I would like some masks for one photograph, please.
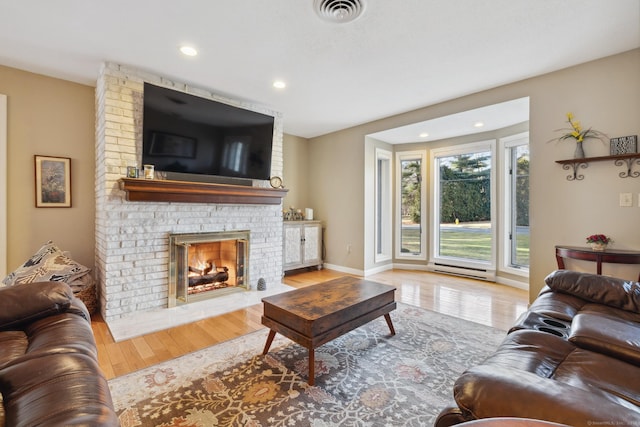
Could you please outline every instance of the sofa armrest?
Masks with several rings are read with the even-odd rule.
[[[590,302],[607,305],[616,308],[637,313],[640,313],[640,283],[622,279],[567,270],[556,270],[550,274],[545,278],[545,282],[548,287],[555,292],[565,293],[576,296]]]
[[[54,314],[66,311],[69,307],[74,296],[72,290],[66,283],[60,282],[33,282],[0,288],[0,329],[7,329],[23,323],[30,322]]]
[[[438,415],[433,425],[435,427],[450,427],[470,420],[465,418],[462,412],[459,407],[453,405],[444,408]]]

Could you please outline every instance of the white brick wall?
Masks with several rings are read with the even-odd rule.
[[[275,125],[271,175],[282,175],[283,162],[282,143],[282,115],[258,106],[230,99],[208,91],[127,67],[105,62],[101,70],[96,89],[96,174],[95,178],[96,200],[96,271],[103,317],[107,321],[143,311],[167,307],[168,283],[168,234],[183,233],[250,230],[250,264],[249,279],[254,288],[258,278],[262,277],[269,283],[279,283],[282,275],[282,205],[238,205],[182,203],[127,202],[117,181],[126,175],[126,166],[141,165],[143,93],[144,81],[274,116]],[[254,181],[254,185],[268,186],[266,182]]]

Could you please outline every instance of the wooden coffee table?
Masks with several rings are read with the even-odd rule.
[[[308,349],[309,359],[309,370],[308,385],[314,385],[315,348],[336,338],[383,315],[392,334],[396,334],[389,313],[397,307],[394,298],[395,287],[352,277],[342,277],[340,278],[273,296],[263,298],[264,310],[261,323],[270,328],[263,354],[267,354],[277,332]]]

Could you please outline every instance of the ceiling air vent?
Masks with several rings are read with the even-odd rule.
[[[325,20],[336,23],[344,23],[352,21],[359,17],[361,15],[365,8],[364,0],[314,0],[314,8],[319,17]]]

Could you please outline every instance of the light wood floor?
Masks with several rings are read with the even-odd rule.
[[[92,326],[97,341],[99,365],[108,379],[126,374],[263,328],[261,324],[262,305],[258,304],[238,311],[115,343],[108,330],[107,326],[99,314],[94,315]],[[505,330],[509,328],[528,305],[528,292],[497,284],[445,275],[413,271],[393,270],[370,276],[366,279],[397,286],[395,300]],[[346,275],[332,270],[322,270],[297,273],[285,276],[283,282],[294,287],[303,287]]]

